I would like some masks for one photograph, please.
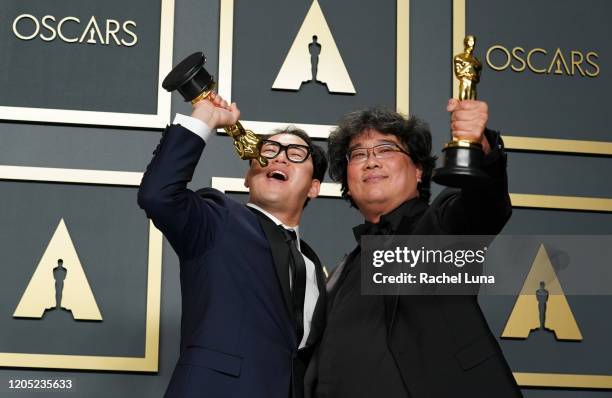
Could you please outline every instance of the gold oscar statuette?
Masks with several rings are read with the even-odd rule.
[[[444,163],[442,167],[435,169],[432,178],[436,183],[447,186],[458,187],[480,186],[487,182],[489,177],[481,168],[484,153],[480,142],[473,142],[469,140],[453,137],[452,141],[448,142],[443,149],[444,155]],[[477,95],[476,87],[480,79],[482,64],[474,55],[474,50],[476,39],[473,35],[467,35],[464,40],[464,52],[453,56],[454,73],[459,82],[458,100],[477,100]]]
[[[163,88],[170,92],[177,90],[185,100],[195,104],[200,101],[214,99],[215,82],[213,77],[208,73],[204,67],[206,60],[204,54],[200,52],[196,52],[183,60],[167,75],[162,84]],[[260,155],[260,151],[262,143],[258,136],[251,130],[244,129],[239,121],[236,124],[224,127],[225,132],[234,139],[234,146],[237,153],[240,158],[246,160],[254,159],[258,161],[262,168],[268,165],[268,160]]]

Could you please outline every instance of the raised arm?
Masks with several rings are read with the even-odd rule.
[[[447,189],[438,196],[432,205],[438,209],[437,214],[438,220],[444,230],[451,234],[466,234],[495,235],[499,233],[511,215],[512,209],[508,189],[508,183],[506,167],[507,159],[500,133],[486,128],[488,117],[488,107],[485,102],[464,100],[465,101],[450,100],[447,109],[451,113],[451,129],[454,136],[482,143],[485,154],[483,165],[483,169],[491,178],[490,184],[479,188],[457,190]]]
[[[239,112],[235,104],[229,105],[220,97],[216,97],[213,103],[204,100],[195,105],[191,118],[177,116],[175,123],[167,128],[154,152],[154,156],[143,177],[138,194],[138,205],[145,210],[147,215],[164,234],[175,250],[182,262],[191,259],[207,248],[214,239],[217,228],[223,222],[226,212],[224,195],[212,193],[202,196],[197,194],[187,188],[206,143],[205,139],[214,128],[233,123],[238,119]]]

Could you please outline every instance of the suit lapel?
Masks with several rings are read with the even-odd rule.
[[[265,215],[256,209],[249,207],[250,210],[257,215],[261,226],[269,243],[276,272],[282,292],[288,316],[291,322],[291,329],[294,336],[295,334],[293,323],[295,322],[292,310],[293,306],[292,301],[289,280],[290,279],[289,270],[290,252],[282,233],[277,225]],[[313,250],[302,240],[300,240],[301,251],[314,263],[319,294],[311,322],[311,329],[306,343],[306,347],[316,343],[324,330],[326,317],[326,296],[325,277],[321,263]]]
[[[333,296],[338,285],[339,279],[340,279],[347,264],[353,261],[360,252],[360,245],[357,245],[350,253],[345,255],[338,265],[332,270],[327,280],[326,285],[326,290],[328,294],[328,298]]]
[[[413,232],[416,222],[422,217],[423,213],[427,210],[429,206],[425,201],[416,199],[413,204],[406,209],[397,229],[395,233],[397,235],[409,235]]]
[[[293,321],[292,302],[289,280],[290,278],[289,271],[290,251],[279,228],[275,223],[266,216],[257,210],[249,207],[258,217],[261,226],[269,243],[276,272],[283,296],[286,309],[290,319]]]
[[[302,251],[315,265],[315,272],[319,293],[311,321],[311,328],[305,346],[308,347],[316,343],[324,330],[326,317],[326,298],[325,277],[323,269],[319,259],[311,248],[302,240],[300,240],[300,244]]]
[[[417,198],[412,200],[410,204],[407,206],[395,232],[393,233],[396,235],[408,235],[412,234],[416,223],[427,209],[428,205],[426,202]],[[392,330],[399,301],[399,284],[398,287],[398,294],[390,295],[385,295],[383,299],[384,302],[385,318],[387,329],[387,336],[390,336]]]

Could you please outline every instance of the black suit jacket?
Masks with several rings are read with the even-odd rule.
[[[497,342],[490,330],[475,296],[385,296],[385,309],[389,348],[400,371],[406,388],[412,397],[426,398],[469,397],[497,398],[522,396]],[[493,151],[486,161],[484,168],[492,178],[493,184],[483,189],[445,189],[429,206],[423,201],[416,199],[410,207],[406,209],[396,235],[421,234],[454,234],[495,235],[499,233],[511,215],[512,210],[507,186],[506,159],[499,136],[487,132]]]
[[[194,192],[186,188],[206,143],[200,138],[177,124],[167,129],[143,178],[138,197],[139,204],[167,238],[179,257],[182,305],[180,356],[165,397],[225,397],[282,398],[301,396],[304,363],[309,360],[309,349],[319,338],[324,316],[325,291],[322,267],[315,253],[302,241],[302,251],[315,263],[320,293],[306,350],[299,351],[289,292],[289,249],[280,230],[268,217],[260,215],[216,190],[207,188]]]
[[[477,302],[477,296],[471,296],[399,295],[395,296],[385,296],[384,301],[388,346],[400,372],[409,396],[422,398],[470,397],[497,398],[522,396],[496,340],[492,334]],[[422,234],[451,234],[460,232],[449,227],[460,218],[478,217],[472,226],[466,219],[468,229],[462,229],[465,234],[488,235],[498,233],[510,213],[510,202],[501,197],[496,201],[489,202],[491,206],[500,206],[506,201],[506,210],[494,216],[485,209],[470,209],[469,195],[452,190],[446,190],[429,206],[418,199],[405,213],[397,235]]]
[[[391,387],[380,395],[391,397],[437,398],[464,397],[501,398],[522,396],[497,342],[490,330],[478,304],[476,296],[443,296],[392,295],[383,297],[388,346],[403,381],[403,386],[396,386],[400,390],[395,390]],[[481,189],[446,189],[430,204],[418,198],[412,199],[402,210],[401,221],[395,235],[450,235],[454,234],[495,235],[499,233],[511,215],[512,210],[507,187],[506,158],[499,135],[487,130],[487,134],[493,150],[485,159],[484,169],[492,178],[492,185]],[[306,389],[309,395],[316,382],[317,364],[315,359],[308,370]],[[369,383],[358,377],[354,383]],[[364,340],[354,344],[369,344]]]

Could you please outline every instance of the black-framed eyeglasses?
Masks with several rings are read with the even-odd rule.
[[[262,156],[268,159],[272,159],[278,156],[283,151],[285,151],[285,155],[288,160],[294,163],[301,163],[307,160],[311,153],[311,149],[308,145],[292,144],[284,145],[276,141],[266,139],[262,141],[261,152],[260,152]]]
[[[397,144],[393,143],[384,143],[370,147],[360,147],[351,149],[346,155],[348,163],[356,164],[365,162],[369,157],[369,152],[371,151],[376,159],[384,159],[392,157],[397,153],[403,153],[410,157],[411,155]]]

